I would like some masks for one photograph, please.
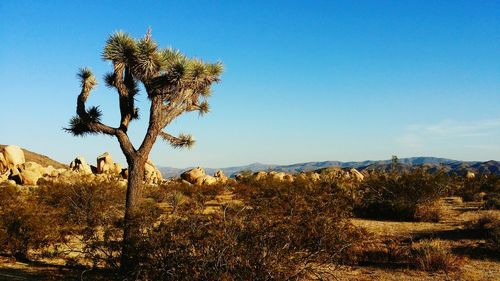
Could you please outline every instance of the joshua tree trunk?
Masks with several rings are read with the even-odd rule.
[[[138,241],[140,234],[140,229],[139,220],[136,219],[140,210],[140,200],[142,196],[143,178],[144,177],[145,163],[144,159],[139,157],[135,157],[128,163],[129,167],[129,172],[125,207],[124,228],[123,243],[121,261],[121,265],[123,273],[127,274],[133,271],[137,265],[138,261],[136,261]]]
[[[119,105],[121,117],[119,127],[112,127],[101,123],[101,110],[95,106],[87,109],[85,105],[91,91],[97,84],[95,77],[90,70],[86,68],[82,69],[78,75],[81,82],[81,91],[77,101],[77,115],[70,120],[70,126],[66,130],[77,136],[84,136],[88,134],[104,134],[116,137],[127,160],[129,173],[125,210],[123,243],[121,260],[122,271],[127,274],[134,272],[138,264],[137,255],[137,243],[140,236],[140,224],[137,218],[140,212],[140,202],[142,193],[145,165],[151,150],[158,136],[177,148],[193,146],[194,142],[191,136],[182,134],[176,137],[162,130],[176,118],[185,112],[198,111],[201,115],[210,111],[207,99],[210,94],[211,85],[219,81],[219,77],[222,72],[222,67],[221,63],[209,64],[197,59],[190,59],[176,50],[170,49],[159,49],[157,44],[151,37],[150,30],[145,37],[137,41],[121,31],[113,35],[107,40],[103,55],[103,59],[113,62],[113,71],[104,76],[108,87],[117,89],[119,97]],[[137,150],[132,144],[127,134],[129,123],[134,120],[139,118],[138,109],[134,106],[135,98],[139,91],[138,82],[142,83],[151,103],[149,114],[149,123],[147,132],[141,145]]]

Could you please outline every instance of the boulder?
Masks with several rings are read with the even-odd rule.
[[[299,172],[301,173],[297,174],[296,179],[302,181],[308,180],[308,175],[304,172]]]
[[[270,172],[269,175],[271,175],[273,179],[273,180],[280,181],[284,181],[285,179],[286,174],[283,172]]]
[[[111,170],[112,173],[117,175],[121,174],[123,168],[122,168],[121,164],[117,163],[114,163]]]
[[[465,174],[466,179],[473,179],[475,178],[475,174],[473,172],[469,171],[467,171],[466,176]]]
[[[325,179],[336,179],[343,178],[345,174],[345,173],[341,168],[337,167],[328,167],[321,170],[321,177]]]
[[[22,165],[19,167],[20,173],[21,183],[24,185],[33,185],[31,186],[37,185],[39,179],[43,177],[46,172],[46,168],[35,162],[27,162]]]
[[[20,173],[21,178],[21,181],[23,185],[28,185],[33,186],[37,185],[39,179],[42,178],[42,174],[33,170],[25,170]]]
[[[193,184],[196,184],[198,178],[205,176],[206,174],[204,169],[200,167],[198,167],[184,172],[180,175],[181,179],[185,180]]]
[[[0,168],[0,172],[4,172],[9,169],[16,167],[25,163],[25,158],[23,150],[18,146],[13,145],[9,145],[5,147],[0,151],[0,163],[1,161]]]
[[[106,152],[97,157],[97,173],[99,174],[104,173],[108,173],[113,172],[113,174],[115,170],[114,168],[114,164],[113,160],[111,156],[108,152]]]
[[[293,175],[289,174],[285,174],[283,178],[283,181],[290,182],[294,182],[295,179]]]
[[[83,174],[92,174],[92,170],[90,166],[87,162],[83,156],[77,156],[70,164],[70,170]]]
[[[222,170],[218,170],[214,175],[214,176],[216,179],[218,181],[222,183],[226,183],[228,181],[228,177],[224,174]]]
[[[268,173],[263,171],[260,171],[253,174],[255,180],[257,180],[257,181],[265,179],[268,175]],[[269,175],[272,175],[270,174],[274,172],[270,172]]]
[[[0,173],[2,173],[6,171],[7,169],[8,171],[7,163],[5,158],[2,152],[0,152]]]
[[[49,165],[50,166],[45,167],[43,172],[43,176],[46,177],[57,177],[58,175],[57,171],[53,166]]]
[[[195,182],[196,185],[212,185],[217,183],[217,179],[214,177],[208,175],[204,175],[204,176],[197,178]]]
[[[0,174],[0,183],[7,181],[9,178],[9,174],[7,171],[6,173]]]
[[[313,182],[316,182],[321,180],[321,178],[320,174],[319,174],[315,172],[313,173],[311,173],[310,177]]]
[[[363,181],[364,179],[363,173],[362,175],[358,170],[357,170],[353,168],[351,169],[350,170],[351,177],[357,181]]]
[[[144,177],[144,181],[149,184],[160,184],[163,179],[161,173],[156,167],[150,159],[148,159],[145,165]]]

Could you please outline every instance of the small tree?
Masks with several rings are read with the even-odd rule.
[[[148,30],[144,38],[137,40],[122,32],[117,32],[109,37],[103,51],[103,59],[112,62],[113,71],[105,75],[104,79],[108,87],[116,89],[118,94],[121,117],[119,126],[113,127],[106,125],[101,122],[102,111],[96,105],[87,109],[85,104],[92,90],[97,84],[96,78],[88,68],[82,68],[77,75],[81,82],[81,91],[77,100],[76,116],[70,120],[69,127],[65,129],[76,136],[85,136],[91,134],[104,134],[116,137],[125,156],[128,164],[129,174],[126,198],[121,266],[124,271],[132,271],[137,263],[135,250],[135,246],[139,236],[139,228],[136,218],[139,211],[139,201],[142,195],[143,181],[145,166],[149,154],[158,136],[177,148],[193,146],[194,141],[191,136],[182,134],[177,137],[165,132],[164,128],[184,112],[198,111],[201,116],[209,111],[209,105],[207,99],[210,95],[211,85],[219,81],[222,70],[222,64],[218,62],[211,64],[198,59],[191,59],[178,51],[170,48],[160,49]],[[149,124],[144,139],[138,148],[134,147],[129,138],[127,131],[131,121],[139,118],[138,108],[135,107],[135,97],[139,92],[138,83],[142,83],[150,101]]]
[[[391,170],[392,172],[396,172],[399,164],[399,160],[397,156],[395,155],[393,155],[391,159]]]

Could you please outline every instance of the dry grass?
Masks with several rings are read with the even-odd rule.
[[[417,268],[426,271],[439,271],[441,270],[446,272],[458,270],[463,263],[463,259],[458,257],[451,253],[450,247],[442,241],[438,240],[422,240],[411,245],[410,252],[410,262]]]
[[[476,229],[490,230],[492,225],[500,220],[500,211],[488,211],[478,210],[478,204],[468,202],[464,203],[456,198],[440,199],[440,204],[432,207],[439,210],[439,222],[402,222],[355,219],[350,220],[353,225],[366,229],[367,233],[362,236],[364,241],[353,246],[349,253],[351,262],[349,266],[330,263],[320,263],[313,261],[308,263],[308,274],[302,280],[493,280],[500,275],[500,262],[494,258],[494,252],[486,251],[485,245],[489,245],[489,240]],[[161,220],[166,221],[173,217],[178,217],[187,212],[197,215],[212,208],[211,216],[219,217],[226,210],[224,221],[229,225],[232,213],[245,207],[263,220],[280,210],[284,214],[295,213],[302,208],[308,214],[318,208],[320,196],[308,193],[317,191],[311,190],[305,193],[298,188],[292,197],[289,192],[298,186],[288,185],[284,186],[262,187],[257,188],[253,185],[228,187],[216,186],[201,190],[186,186],[166,186],[148,190],[145,195],[162,210]],[[37,263],[23,264],[10,259],[0,259],[0,279],[23,280],[65,280],[62,278],[77,277],[85,270],[56,264],[61,261],[54,258],[37,259],[48,264]],[[246,243],[228,243],[240,234],[246,221],[255,219],[242,217],[241,221],[235,219],[233,228],[227,225],[224,232],[220,232],[216,224],[211,228],[212,236],[204,238],[210,247],[219,245],[223,248],[230,247],[235,259],[230,261],[239,261],[249,253],[247,248],[240,256],[238,248]],[[299,234],[299,228],[293,230],[289,227],[298,223],[286,223],[283,229],[275,232],[277,234],[286,233]],[[320,208],[317,214],[311,213],[311,219],[331,208]],[[319,227],[315,226],[306,232],[305,238],[309,237],[313,230],[317,231]],[[56,189],[47,189],[48,195],[59,195]],[[92,281],[104,272],[85,272],[96,277]],[[254,226],[267,233],[270,227]],[[218,233],[225,233],[225,238],[213,236]],[[200,225],[193,225],[192,231],[201,229]],[[184,224],[178,224],[181,231],[187,228]],[[249,248],[260,249],[247,242]],[[13,279],[9,276],[17,276],[23,279]],[[263,217],[263,211],[270,212]],[[295,236],[291,241],[299,241]],[[250,237],[263,237],[259,234]],[[60,276],[55,279],[47,276]],[[62,196],[66,194],[61,187]],[[201,226],[207,227],[202,220]],[[234,203],[238,208],[230,207]],[[234,235],[227,238],[228,233]]]

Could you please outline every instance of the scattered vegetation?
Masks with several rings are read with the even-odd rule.
[[[500,209],[500,175],[491,174],[487,175],[478,176],[472,179],[465,179],[461,178],[456,180],[458,182],[457,186],[457,194],[462,197],[464,201],[484,201],[486,208],[491,209]]]
[[[488,213],[483,215],[476,220],[471,221],[466,224],[466,229],[472,230],[478,232],[479,236],[484,238],[488,242],[490,247],[495,251],[500,251],[500,222],[499,217]]]
[[[439,221],[443,212],[438,199],[450,194],[461,194],[468,189],[495,194],[494,178],[477,180],[478,184],[460,185],[460,179],[439,173],[431,174],[418,170],[403,174],[372,173],[361,182],[332,177],[318,181],[302,177],[292,182],[275,180],[270,177],[259,180],[248,177],[228,185],[219,184],[199,187],[179,182],[147,187],[142,199],[137,228],[141,234],[136,242],[140,263],[131,271],[138,280],[297,280],[315,275],[322,276],[329,273],[317,269],[327,265],[383,264],[395,265],[427,271],[456,271],[463,262],[463,258],[453,253],[448,244],[440,240],[421,240],[417,242],[389,239],[382,242],[376,235],[354,226],[351,219],[353,215],[386,220]],[[34,189],[5,186],[0,186],[0,252],[22,260],[55,257],[64,259],[68,265],[99,269],[119,276],[120,260],[126,187],[118,182],[83,179],[73,183],[46,182]],[[465,230],[480,233],[494,249],[498,249],[500,230],[498,220],[492,216],[485,216],[466,225]]]

